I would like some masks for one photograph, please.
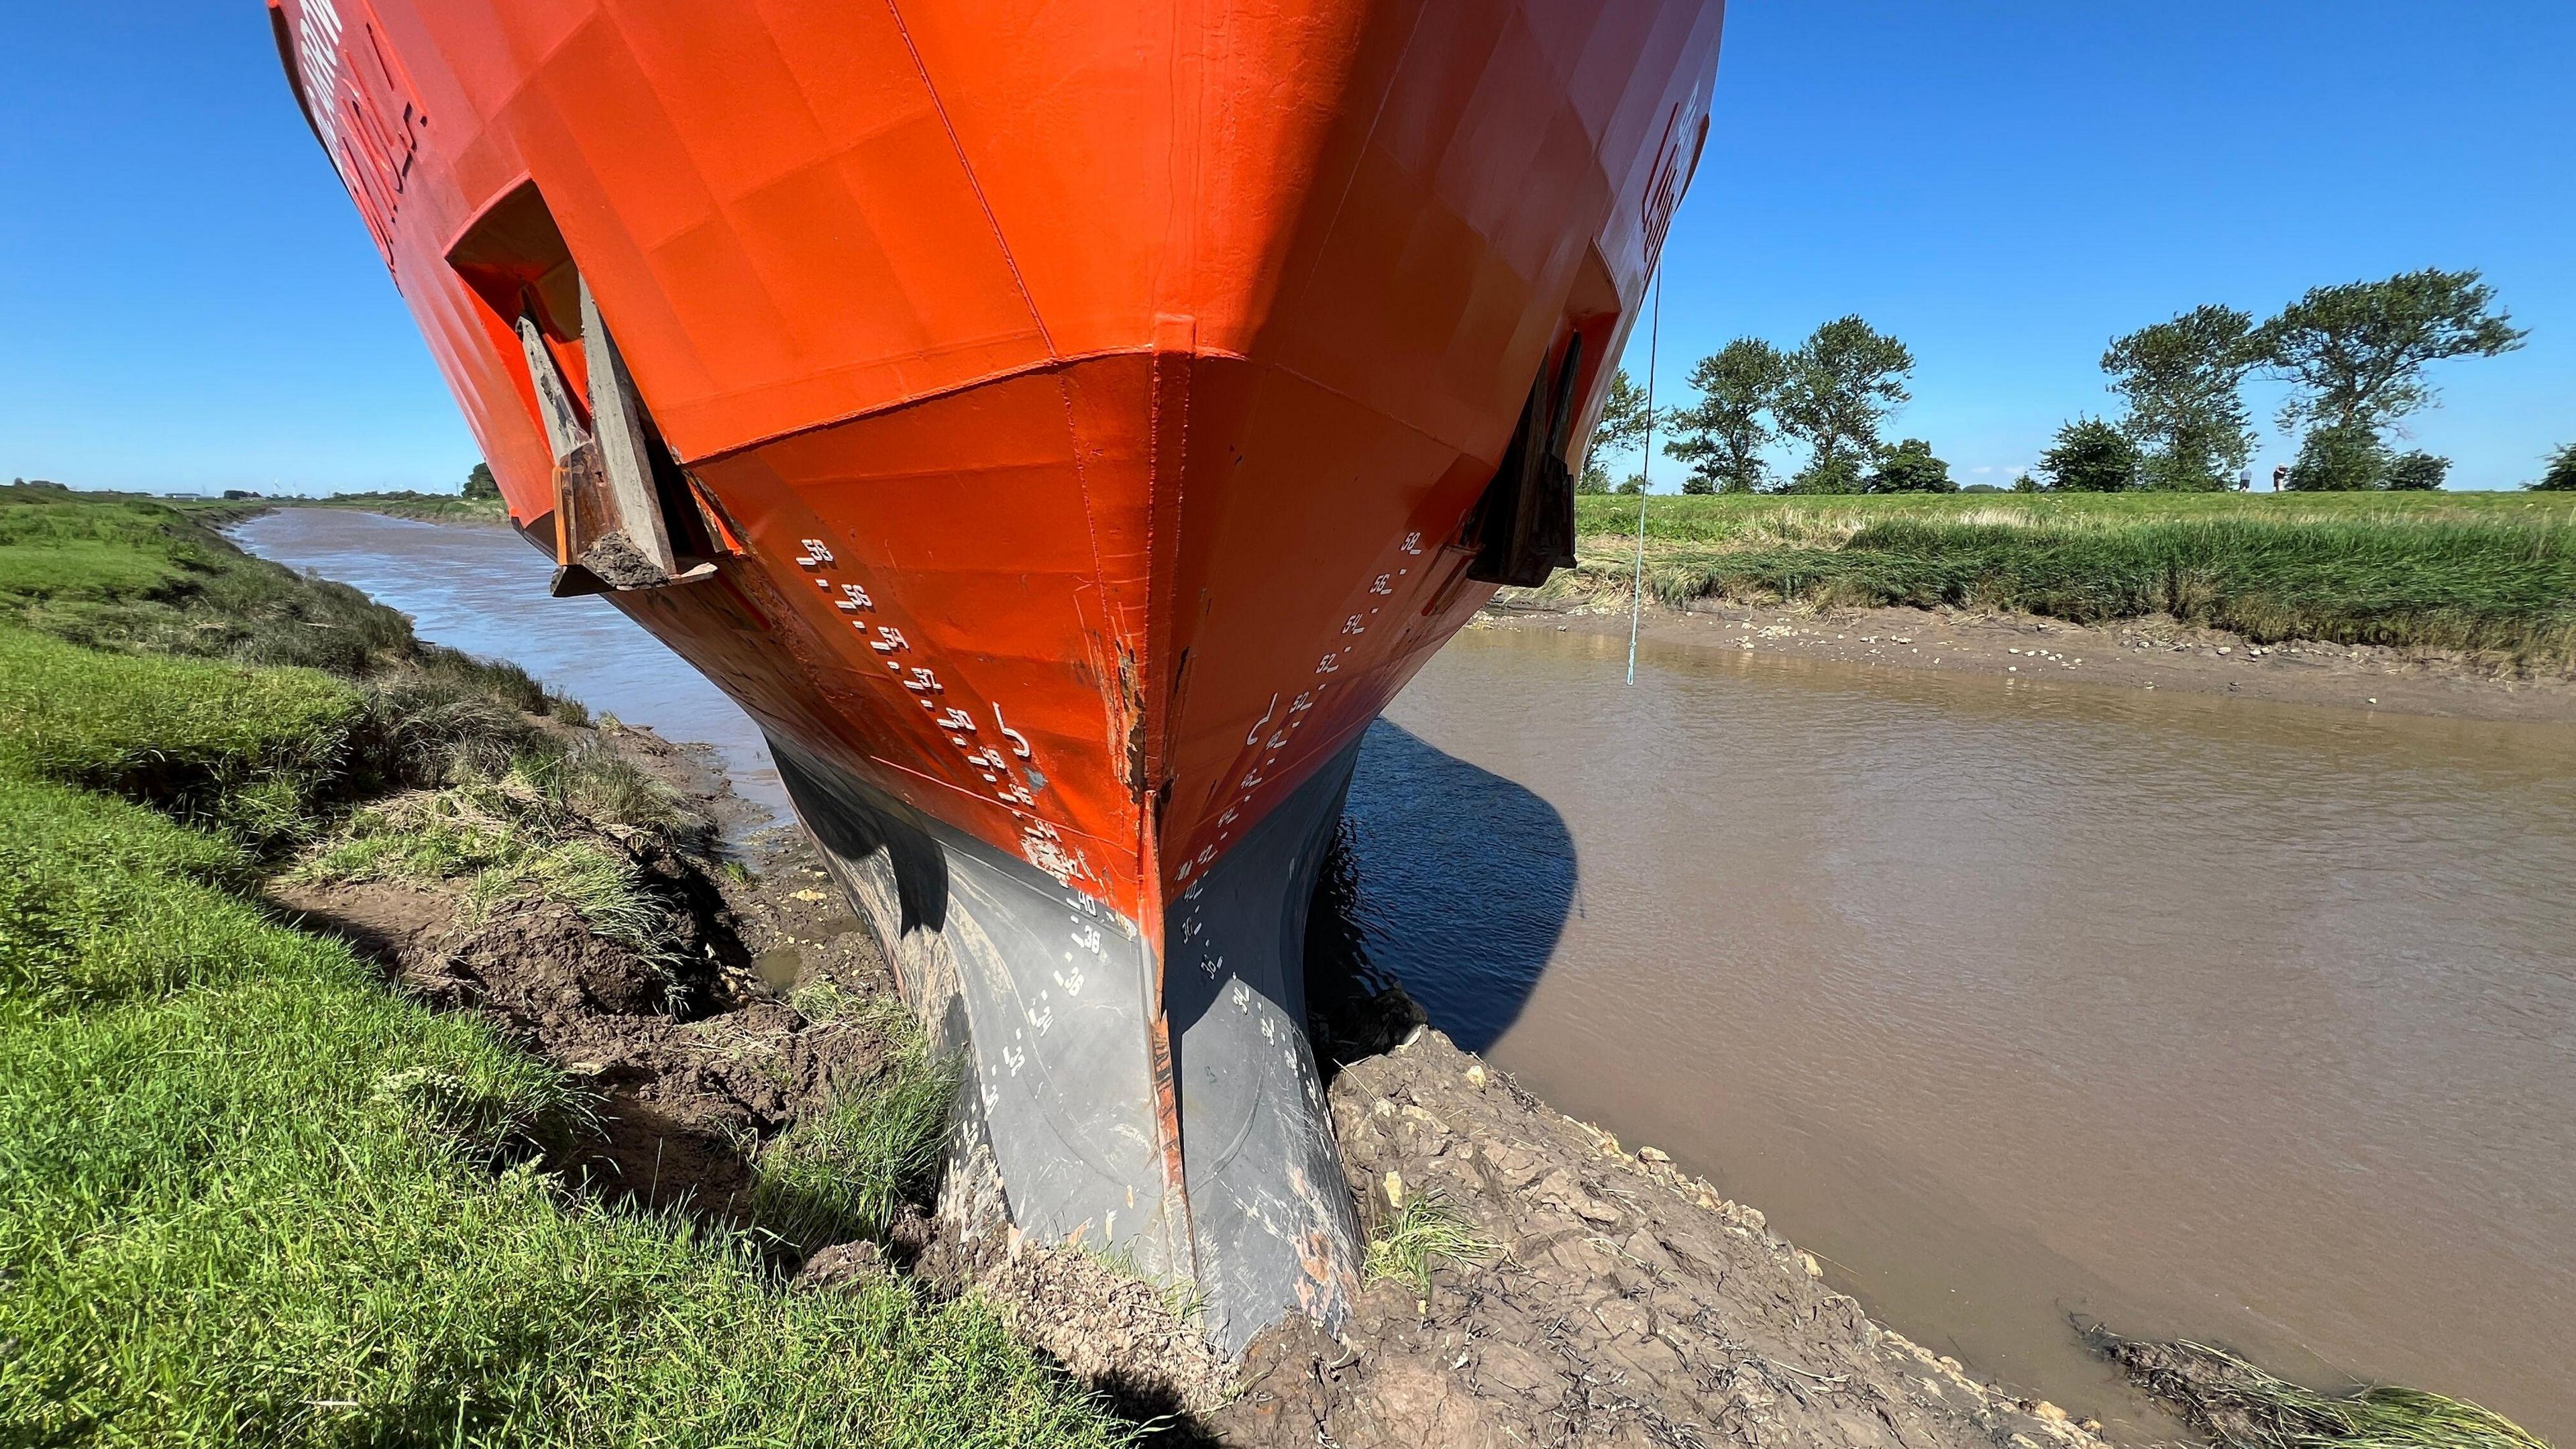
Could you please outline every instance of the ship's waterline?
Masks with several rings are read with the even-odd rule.
[[[1473,630],[1437,657],[1367,739],[1350,794],[1366,940],[1441,1021],[1564,1109],[1666,1150],[1769,1214],[1896,1328],[2070,1407],[2124,1401],[2068,1330],[2070,1312],[2135,1330],[2220,1336],[2310,1376],[2381,1375],[2482,1399],[2559,1441],[2576,1438],[2575,1344],[2556,1311],[2576,1287],[2576,1037],[2576,789],[2564,772],[2571,731],[1958,679],[1647,647],[1635,690],[1620,685],[1622,641]],[[584,696],[594,669],[640,684],[613,707],[629,719],[759,758],[749,721],[690,705],[698,677],[631,628],[564,656],[529,657],[576,605],[543,597],[544,560],[506,532],[287,510],[239,530],[247,547],[349,581],[422,618],[426,636],[513,657]]]

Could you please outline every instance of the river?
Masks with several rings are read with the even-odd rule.
[[[652,728],[668,740],[712,745],[740,795],[773,821],[789,817],[788,795],[758,731],[727,697],[605,600],[595,596],[555,599],[547,594],[552,561],[505,526],[437,524],[339,508],[287,508],[263,514],[225,530],[238,545],[264,558],[350,584],[412,617],[420,637],[478,655],[510,660],[599,713]]]
[[[1622,684],[1624,640],[1479,628],[1454,641],[1392,707],[1364,750],[1351,804],[1367,947],[1451,1030],[1561,1108],[1670,1154],[1768,1215],[1886,1322],[1988,1375],[2146,1433],[2114,1382],[2075,1342],[2070,1315],[2137,1333],[2217,1338],[2311,1381],[2381,1376],[2478,1399],[2565,1443],[2576,1431],[2576,953],[2576,731],[1762,658],[1649,640],[1633,687]],[[722,697],[604,603],[545,598],[545,560],[509,532],[288,509],[234,531],[254,551],[349,582],[414,615],[425,638],[507,657],[620,718],[715,746],[755,800],[779,799],[759,738]]]

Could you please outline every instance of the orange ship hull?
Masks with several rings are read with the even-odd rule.
[[[1509,532],[1562,489],[1702,144],[1722,18],[1719,0],[1059,0],[544,0],[272,0],[289,77],[497,473],[514,520],[557,554],[564,588],[600,589],[735,697],[777,744],[803,814],[894,955],[917,1008],[974,1065],[980,1141],[1024,1230],[1131,1247],[1151,1270],[1198,1279],[1231,1345],[1292,1308],[1332,1321],[1352,1288],[1353,1231],[1305,1043],[1293,937],[1361,730],[1503,578],[1561,561],[1569,540]]]

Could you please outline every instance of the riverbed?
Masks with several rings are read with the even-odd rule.
[[[2070,1314],[2125,1331],[2219,1338],[2306,1378],[2386,1377],[2479,1399],[2564,1442],[2576,1425],[2576,1127],[2576,728],[2397,715],[1745,654],[1650,638],[1633,688],[1622,683],[1625,640],[1546,630],[1469,630],[1440,655],[1373,731],[1351,799],[1368,948],[1451,1030],[1557,1106],[1660,1149],[1767,1213],[1882,1319],[1982,1372],[2122,1425],[2125,1395],[2074,1340]],[[605,712],[716,748],[748,797],[782,802],[756,731],[715,691],[602,601],[545,598],[546,559],[506,530],[421,524],[335,510],[281,510],[234,530],[251,550],[347,581],[414,615],[425,638],[511,658]]]

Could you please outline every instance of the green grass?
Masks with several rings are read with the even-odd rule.
[[[890,1033],[897,1045],[874,1076],[838,1098],[822,1112],[799,1122],[761,1152],[751,1205],[761,1228],[803,1249],[860,1237],[881,1238],[907,1202],[924,1201],[942,1171],[951,1115],[960,1086],[960,1063],[933,1055],[908,1018],[878,1013],[870,1023]]]
[[[151,500],[20,486],[0,486],[0,620],[72,642],[110,650],[228,659],[240,663],[306,666],[356,680],[421,671],[468,681],[531,712],[546,712],[549,697],[517,666],[481,661],[417,640],[404,616],[354,589],[247,556],[199,520],[225,517],[217,508],[185,512]]]
[[[1363,1270],[1368,1282],[1390,1279],[1409,1284],[1419,1299],[1431,1296],[1431,1271],[1442,1263],[1469,1267],[1490,1261],[1501,1252],[1501,1245],[1476,1231],[1466,1217],[1437,1190],[1415,1193],[1381,1223],[1366,1247]]]
[[[900,1043],[918,1040],[918,1028],[909,1008],[899,999],[884,995],[863,996],[847,990],[826,978],[816,978],[798,985],[789,998],[789,1006],[810,1021],[820,1023],[855,1022]]]
[[[1136,1433],[1021,1347],[979,1299],[926,1302],[892,1279],[833,1294],[784,1290],[765,1238],[582,1199],[535,1166],[589,1111],[562,1076],[472,1015],[441,1015],[393,992],[342,944],[285,926],[248,895],[275,835],[321,836],[325,850],[376,844],[375,868],[462,869],[506,834],[487,889],[634,897],[631,864],[581,832],[687,833],[691,817],[630,766],[539,729],[523,714],[534,682],[417,645],[397,614],[251,561],[165,508],[128,500],[28,499],[1,491],[0,583],[0,1443],[186,1445],[1113,1445]],[[334,828],[331,802],[408,782],[483,815],[408,838],[365,806]],[[350,626],[334,674],[261,664],[265,633],[319,619]],[[866,1142],[908,1140],[855,1114],[831,1148],[867,1161]],[[127,552],[78,586],[79,556]]]
[[[299,669],[257,669],[186,658],[111,655],[11,629],[0,629],[0,770],[88,786],[162,804],[184,816],[221,824],[260,840],[292,835],[341,768],[366,705],[358,692],[317,672]]]
[[[442,522],[506,522],[506,506],[500,498],[467,498],[454,494],[401,491],[333,495],[309,500],[296,500],[295,506],[341,507],[384,513],[393,516]]]
[[[48,546],[14,543],[0,544],[0,595],[19,600],[98,601],[172,589],[181,582],[185,574],[172,560],[150,556],[109,542],[83,540]]]
[[[2292,638],[2478,651],[2532,665],[2576,663],[2576,506],[2523,495],[1993,495],[1887,498],[1653,498],[1647,516],[1646,587],[1673,605],[1708,597],[1843,606],[1981,607],[2035,613],[2090,624],[2161,613],[2269,642]],[[1634,498],[1582,499],[1582,565],[1550,586],[1554,594],[1626,594],[1633,562]]]
[[[420,884],[462,881],[465,922],[476,923],[507,903],[530,900],[558,902],[572,909],[591,930],[663,968],[677,965],[669,940],[673,906],[648,876],[628,843],[644,836],[671,845],[702,839],[711,827],[692,807],[623,758],[593,743],[566,744],[559,737],[527,732],[494,762],[495,737],[472,727],[433,725],[428,733],[448,745],[440,788],[411,790],[364,804],[334,822],[289,868],[292,878],[333,884],[395,879]]]
[[[2136,1341],[2097,1331],[2093,1341],[2146,1391],[2172,1405],[2192,1427],[2209,1436],[2222,1449],[2549,1449],[2545,1443],[2508,1419],[2482,1407],[2436,1394],[2396,1386],[2370,1385],[2342,1395],[2327,1395],[2274,1377],[2230,1353],[2186,1340],[2163,1343]]]
[[[10,852],[0,938],[10,989],[0,1006],[0,1399],[10,1442],[193,1444],[1112,1444],[1125,1432],[1014,1344],[980,1303],[924,1304],[890,1282],[845,1295],[780,1292],[747,1239],[570,1199],[520,1158],[579,1107],[557,1076],[470,1017],[437,1015],[388,993],[343,947],[282,927],[210,881],[238,864],[223,847],[131,805],[56,785],[0,786],[0,840]]]
[[[383,513],[392,516],[438,522],[507,522],[506,504],[499,498],[466,498],[458,494],[395,490],[307,497],[280,497],[245,500],[211,500],[181,504],[184,512],[221,523],[282,507],[336,507]]]
[[[2497,522],[2523,526],[2566,525],[2576,513],[2576,501],[2525,491],[2486,492],[2253,494],[2164,492],[2035,494],[1777,495],[1655,496],[1649,501],[1648,537],[1673,541],[1722,541],[1744,534],[1803,528],[1806,537],[1823,537],[1883,520],[1962,521],[1999,519],[2037,525],[2114,527],[2141,521],[2262,520],[2285,522]],[[1635,497],[1591,495],[1577,498],[1578,533],[1635,536]]]
[[[339,884],[392,879],[418,884],[463,881],[466,920],[478,921],[506,903],[524,900],[554,901],[569,907],[596,933],[651,959],[666,957],[669,913],[633,858],[615,844],[527,809],[513,777],[400,796],[357,810],[295,863],[290,874],[298,879]]]

